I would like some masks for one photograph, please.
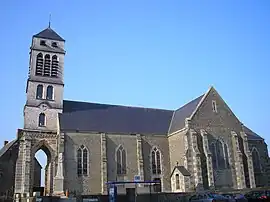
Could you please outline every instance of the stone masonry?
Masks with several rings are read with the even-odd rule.
[[[104,125],[111,127],[113,120],[107,121],[108,112],[107,108],[117,108],[117,106],[107,106],[106,110],[100,105],[94,104],[88,109],[89,103],[82,103],[82,108],[70,106],[71,111],[66,112],[63,98],[64,82],[64,71],[65,41],[49,27],[33,37],[31,46],[29,72],[26,90],[27,98],[24,110],[24,128],[19,130],[17,141],[17,159],[13,162],[16,166],[14,176],[14,194],[30,194],[33,190],[35,180],[34,171],[34,161],[35,153],[39,150],[43,150],[47,156],[45,191],[50,195],[63,195],[66,190],[77,195],[100,194],[108,194],[107,181],[134,181],[134,176],[139,175],[141,180],[149,181],[154,180],[161,180],[161,191],[168,192],[189,191],[201,189],[219,189],[228,188],[242,189],[248,187],[265,186],[270,180],[263,177],[269,170],[269,158],[266,152],[267,146],[262,138],[252,132],[247,130],[212,86],[204,95],[192,101],[193,104],[198,101],[190,113],[185,116],[180,124],[180,119],[175,131],[170,132],[177,115],[177,111],[161,110],[159,117],[171,113],[170,125],[162,132],[150,133],[128,132],[121,132],[97,130],[88,130],[87,125]],[[75,129],[67,130],[74,122],[64,122],[64,113],[69,118],[79,114],[83,116],[92,109],[90,114],[99,111],[105,111],[104,122],[93,124],[94,119],[87,118],[81,119],[89,121],[86,126],[79,129],[82,124],[79,119]],[[123,184],[118,186],[118,193],[125,193],[126,188],[135,187],[135,184]],[[117,162],[119,148],[126,152],[121,154],[121,163]],[[125,166],[125,172],[119,174],[118,169],[120,163]],[[160,109],[147,109],[142,110],[153,113]],[[179,176],[180,188],[176,188],[176,180]],[[148,192],[149,188],[140,185],[141,190]],[[126,107],[122,114],[126,113],[133,107]],[[179,165],[183,170],[175,169],[175,165]],[[139,118],[129,125],[139,123]],[[155,168],[161,169],[157,172],[153,172]],[[58,75],[52,75],[53,70]],[[158,125],[153,118],[153,124]],[[39,67],[41,72],[36,73]],[[103,116],[96,115],[97,119]],[[48,92],[50,87],[53,92]],[[136,111],[134,116],[140,112]]]

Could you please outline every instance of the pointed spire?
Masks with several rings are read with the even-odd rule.
[[[49,23],[48,28],[51,28],[51,13],[49,16]]]

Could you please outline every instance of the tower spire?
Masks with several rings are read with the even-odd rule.
[[[49,16],[49,23],[48,27],[51,28],[51,13]]]

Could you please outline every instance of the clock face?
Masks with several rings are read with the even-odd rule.
[[[41,104],[40,107],[44,112],[48,107],[46,104]]]

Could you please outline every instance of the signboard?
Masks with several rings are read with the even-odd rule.
[[[116,202],[117,190],[118,189],[114,186],[111,186],[109,189],[109,202]]]
[[[85,198],[84,197],[83,202],[98,202],[99,201],[98,198]]]
[[[37,197],[36,200],[36,202],[42,202],[42,198],[41,197]]]
[[[135,175],[134,178],[135,183],[136,182],[141,180],[141,179],[140,175]]]

